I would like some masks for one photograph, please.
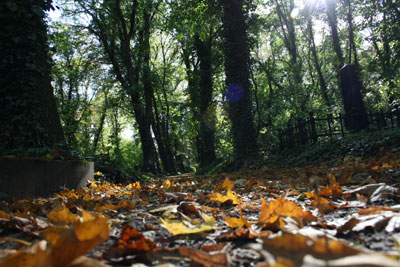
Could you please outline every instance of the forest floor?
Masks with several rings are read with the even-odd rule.
[[[186,174],[143,182],[134,182],[125,186],[113,184],[100,179],[77,191],[63,190],[49,198],[18,199],[0,202],[0,267],[7,266],[400,266],[400,153],[396,150],[388,150],[370,157],[348,157],[327,163],[310,164],[299,167],[268,167],[202,176]]]

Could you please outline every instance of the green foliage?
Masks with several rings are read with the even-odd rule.
[[[119,48],[124,29],[113,1],[97,1],[75,1],[65,9],[70,16],[72,25],[54,24],[51,35],[54,64],[52,71],[57,102],[67,141],[72,150],[83,155],[104,158],[111,164],[127,173],[135,171],[134,165],[142,165],[143,157],[137,117],[131,115],[135,107],[144,107],[145,85],[149,80],[153,90],[152,103],[152,131],[159,130],[173,152],[175,160],[181,157],[185,168],[198,167],[200,153],[198,143],[202,118],[200,107],[202,92],[199,85],[200,70],[199,53],[196,49],[196,40],[203,42],[210,40],[212,44],[212,74],[213,93],[210,102],[216,109],[215,148],[218,159],[229,160],[233,152],[231,124],[228,118],[225,94],[225,82],[222,39],[221,8],[220,2],[211,0],[166,1],[138,0],[137,11],[134,23],[136,27],[129,46],[132,66],[137,73],[128,79],[130,73]],[[329,26],[325,1],[294,1],[295,6],[291,7],[289,0],[244,1],[253,80],[252,93],[252,108],[256,126],[260,121],[259,136],[266,135],[268,140],[267,148],[278,142],[277,129],[286,127],[290,120],[307,116],[311,110],[316,117],[326,117],[326,113],[337,114],[342,112],[342,99],[337,73],[337,59]],[[357,0],[351,1],[355,41],[364,89],[364,101],[368,111],[391,110],[400,105],[400,56],[398,2]],[[300,155],[290,162],[306,162],[317,158],[328,159],[334,153],[346,155],[355,151],[361,155],[372,153],[377,145],[366,132],[349,139],[321,140],[306,152],[294,151]],[[354,52],[349,45],[348,9],[343,1],[335,1],[337,22],[341,47],[346,63],[354,63]],[[321,92],[320,83],[312,55],[306,21],[312,20],[317,55],[323,76],[327,85],[327,94],[332,103],[328,107]],[[152,17],[150,31],[150,57],[149,66],[143,63],[147,43],[144,43],[144,13],[150,11]],[[130,13],[133,9],[132,1],[119,1],[126,30],[131,27]],[[133,128],[134,138],[125,140],[121,133],[127,127]],[[297,52],[297,63],[293,64],[293,53],[287,49],[294,45]],[[22,36],[30,36],[28,32],[14,35],[15,42],[23,41]],[[293,35],[289,36],[289,24],[283,19],[291,19],[293,24]],[[20,120],[23,115],[15,113],[11,120]],[[299,11],[297,16],[290,18],[290,12],[294,9]],[[116,65],[109,61],[110,53],[115,56]],[[133,104],[132,98],[136,93],[140,102]],[[77,18],[83,13],[87,14],[86,20]],[[280,160],[289,154],[282,153]],[[364,140],[357,143],[357,137]],[[29,65],[37,73],[36,67]],[[284,14],[279,14],[279,7]]]

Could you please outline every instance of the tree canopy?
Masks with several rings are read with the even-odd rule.
[[[52,62],[50,72],[58,112],[42,110],[37,114],[55,114],[60,117],[63,131],[69,149],[74,153],[116,166],[127,172],[138,168],[151,173],[173,173],[206,168],[225,160],[234,160],[240,168],[259,156],[264,148],[273,149],[279,146],[280,131],[295,121],[307,119],[311,113],[316,117],[337,116],[344,112],[339,71],[346,63],[355,65],[366,112],[389,112],[398,109],[400,102],[400,26],[398,1],[344,0],[242,0],[226,1],[204,0],[171,1],[149,0],[59,0],[51,2],[56,10],[49,14],[61,13],[57,21],[47,17],[42,26],[30,18],[50,8],[48,1],[26,1],[8,1],[2,5],[1,20],[11,29],[0,35],[25,49],[27,46],[40,44],[36,41],[46,35],[41,27],[48,26],[47,37]],[[22,69],[17,63],[19,55],[7,51],[19,47],[10,43],[0,42],[8,54],[2,62],[2,69],[13,66],[9,79],[1,78],[8,85],[26,82],[16,77],[23,71],[41,71],[28,62]],[[34,125],[29,115],[2,104],[3,114],[12,114],[13,125],[22,125],[19,120],[28,120],[23,129],[56,129]],[[24,103],[24,94],[15,96],[5,93],[17,99],[12,101]],[[29,34],[23,38],[29,28],[37,29],[38,35]],[[13,135],[13,129],[6,125],[8,138]],[[32,14],[22,12],[29,7],[35,6]],[[18,13],[19,23],[10,23],[17,18],[11,15]],[[22,57],[35,59],[32,53]],[[10,149],[4,148],[4,153],[10,153]],[[48,53],[44,46],[41,53]]]

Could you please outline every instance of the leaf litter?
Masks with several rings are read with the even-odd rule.
[[[284,169],[266,168],[202,176],[184,175],[144,182],[135,182],[125,186],[113,184],[105,181],[91,181],[87,186],[77,190],[64,190],[48,198],[18,199],[0,203],[0,266],[215,266],[400,266],[400,210],[399,159],[391,155],[378,159],[356,159],[346,158],[344,162],[335,166],[323,165]]]

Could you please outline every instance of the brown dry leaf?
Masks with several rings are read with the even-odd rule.
[[[301,266],[303,259],[304,255],[306,255],[310,250],[307,243],[310,239],[300,234],[283,233],[283,234],[274,238],[263,238],[263,248],[272,254],[275,258],[282,257],[290,260],[297,266]]]
[[[228,265],[228,261],[226,253],[210,254],[207,253],[196,249],[192,249],[187,247],[179,247],[178,250],[181,255],[185,257],[188,257],[195,262],[202,265],[202,266],[209,267],[223,267]]]
[[[359,215],[367,215],[378,214],[385,211],[389,211],[396,212],[396,210],[389,207],[383,206],[372,206],[367,208],[361,209],[358,212]]]
[[[201,246],[201,250],[207,252],[221,251],[228,243],[226,242],[222,242],[224,243],[212,244],[204,244]]]
[[[127,209],[129,210],[134,209],[135,202],[136,201],[132,200],[123,199],[119,201],[117,205],[118,209],[123,208]]]
[[[330,240],[324,237],[314,241],[309,238],[299,234],[283,233],[283,234],[274,238],[263,238],[263,248],[274,255],[275,258],[282,257],[290,260],[297,266],[301,266],[305,255],[309,254],[316,258],[326,260],[330,260],[359,254],[362,251],[354,248],[342,242],[334,240]]]
[[[321,198],[314,199],[311,204],[313,206],[317,207],[320,213],[323,214],[327,212],[331,211],[337,208],[337,206],[333,204],[330,200],[326,199],[327,198],[319,197]]]
[[[197,218],[201,218],[201,216],[200,212],[194,205],[186,203],[187,202],[182,202],[177,208],[178,211],[183,213],[185,215],[192,219]]]
[[[338,234],[343,233],[349,230],[352,230],[354,226],[358,224],[361,221],[355,218],[352,218],[350,219],[345,223],[337,229],[337,232]]]
[[[66,206],[61,203],[57,203],[55,207],[47,214],[47,219],[48,217],[49,221],[57,224],[72,224],[78,221],[79,221],[79,217],[71,212]]]
[[[242,203],[242,199],[234,192],[233,192],[229,189],[228,189],[225,196],[219,193],[213,194],[212,193],[209,199],[211,201],[219,202],[220,203],[224,203],[227,201],[233,201],[231,202],[235,205],[241,204]]]
[[[346,244],[340,241],[334,240],[330,240],[324,237],[315,241],[311,248],[311,252],[310,253],[316,258],[328,260],[355,255],[356,255],[362,252],[361,251],[357,249],[353,248]]]
[[[109,202],[107,202],[102,204],[96,205],[95,211],[100,212],[104,212],[112,210],[116,211],[117,209],[118,211],[118,206],[115,205]]]

